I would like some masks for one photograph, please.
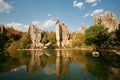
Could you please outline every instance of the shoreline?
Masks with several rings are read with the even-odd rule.
[[[64,48],[60,49],[59,48],[55,49],[16,49],[20,51],[21,50],[29,51],[32,50],[91,50],[92,52],[93,49],[81,48]]]
[[[93,49],[81,48],[64,48],[58,49],[59,48],[55,49],[16,49],[19,51],[26,51],[39,50],[41,51],[46,50],[57,50],[55,51],[60,50],[86,50],[93,51]],[[119,55],[120,55],[120,51],[115,50],[103,49],[97,49],[101,51],[106,51],[113,52]]]

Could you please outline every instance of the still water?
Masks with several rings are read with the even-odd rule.
[[[60,50],[56,51],[52,50],[54,51],[27,51],[13,52],[9,52],[3,51],[5,52],[0,52],[0,80],[120,80],[120,56],[114,53],[106,52],[100,52],[100,55],[98,56],[93,56],[91,51],[70,50]]]

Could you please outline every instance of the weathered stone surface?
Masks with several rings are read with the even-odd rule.
[[[29,28],[28,34],[30,35],[31,43],[32,41],[31,47],[34,48],[38,47],[42,47],[44,45],[42,43],[40,43],[41,39],[42,34],[41,36],[42,30],[38,28],[38,27],[34,25],[30,25]]]
[[[81,27],[80,33],[85,34],[86,29],[87,29],[85,25],[83,23]]]
[[[4,25],[0,25],[0,34],[4,33],[5,29]]]
[[[59,24],[59,19],[57,17],[56,22],[56,38],[58,47],[64,47],[68,45],[69,45],[69,41],[70,37],[68,29],[68,27],[65,23]]]
[[[96,25],[100,23],[100,20],[102,24],[106,26],[105,27],[109,28],[108,29],[108,31],[109,33],[115,31],[117,28],[118,30],[119,20],[118,21],[117,16],[115,14],[108,11],[107,10],[104,14],[100,14],[100,15],[94,17],[94,23],[92,24]]]
[[[69,33],[68,28],[66,24],[62,23],[61,25],[62,31],[62,47],[66,46],[68,42],[69,38]]]
[[[61,45],[62,34],[61,25],[59,23],[59,19],[57,17],[56,22],[56,38],[58,47],[62,46]]]

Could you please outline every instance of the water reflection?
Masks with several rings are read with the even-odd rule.
[[[36,51],[32,50],[34,51],[29,51],[25,52],[23,51],[13,56],[12,53],[4,53],[0,54],[0,80],[9,80],[7,79],[16,80],[27,80],[31,79],[34,80],[38,79],[47,80],[69,80],[97,80],[120,80],[120,75],[119,77],[120,71],[120,56],[116,54],[108,52],[100,52],[101,56],[100,54],[99,57],[93,57],[92,52],[88,51],[71,50],[67,51],[68,50],[49,51]],[[18,76],[15,78],[16,74]]]
[[[44,55],[43,54],[43,52],[41,51],[30,51],[30,53],[31,57],[29,62],[27,66],[27,71],[29,74],[33,74],[37,71],[38,71],[42,68],[41,64],[41,60],[40,56]]]
[[[63,75],[61,76],[66,76],[68,74],[69,70],[69,68],[72,57],[70,53],[67,52],[69,51],[64,51],[60,52],[62,51],[57,51],[56,58],[56,76],[57,80],[59,80],[61,74]]]

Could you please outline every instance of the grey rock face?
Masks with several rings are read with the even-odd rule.
[[[117,16],[115,14],[108,11],[107,10],[104,14],[100,14],[100,15],[94,17],[94,23],[92,24],[97,25],[101,20],[101,23],[107,27],[108,29],[108,31],[109,33],[115,31],[117,28],[118,30],[119,20],[118,21]]]
[[[0,34],[4,33],[5,29],[4,25],[0,25]]]
[[[31,47],[33,48],[38,47],[42,47],[43,45],[44,44],[40,43],[41,39],[41,36],[42,30],[38,28],[38,27],[34,25],[30,25],[29,28],[28,34],[30,35],[31,43],[32,41]]]
[[[57,17],[56,22],[56,38],[58,47],[64,47],[68,45],[69,43],[69,39],[70,35],[69,34],[68,27],[65,23],[59,24],[59,19]]]

